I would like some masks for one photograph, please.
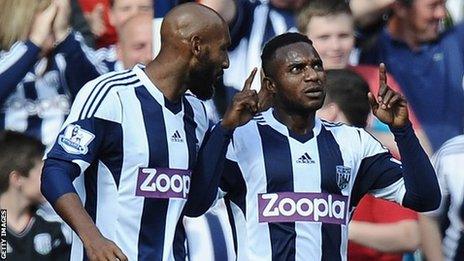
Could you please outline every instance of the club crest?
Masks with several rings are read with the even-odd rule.
[[[337,167],[336,165],[337,183],[338,187],[342,190],[346,188],[350,181],[351,173],[351,168],[349,167],[342,166],[338,165]]]

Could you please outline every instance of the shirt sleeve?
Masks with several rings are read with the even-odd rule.
[[[382,146],[373,137],[369,138],[365,136],[364,152],[365,154],[361,163],[359,184],[370,186],[368,191],[375,196],[398,202],[404,206],[420,212],[430,211],[438,208],[441,196],[439,187],[435,172],[426,154],[415,135],[410,123],[401,128],[390,128],[395,137],[403,163],[393,158],[389,152],[381,152],[378,148]],[[366,180],[373,179],[371,184]],[[378,149],[379,153],[373,154]]]
[[[205,138],[199,152],[198,159],[193,172],[189,194],[190,194],[184,209],[185,214],[189,216],[196,217],[205,213],[216,200],[221,174],[223,170],[226,158],[227,148],[232,136],[232,132],[223,128],[220,121],[208,134]]]
[[[72,185],[72,181],[77,177],[84,174],[85,170],[98,158],[101,151],[103,142],[108,132],[114,129],[114,124],[120,124],[121,118],[121,110],[116,93],[110,93],[99,100],[93,94],[102,78],[99,78],[85,85],[83,89],[79,92],[73,105],[70,114],[64,124],[51,150],[47,153],[42,175],[42,181],[41,188],[44,195],[50,203],[54,204],[59,197],[67,193],[76,191]]]

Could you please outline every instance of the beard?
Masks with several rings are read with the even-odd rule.
[[[195,69],[190,72],[190,80],[189,89],[195,96],[201,100],[207,100],[212,98],[214,94],[214,88],[213,86],[215,81],[214,76],[214,65],[203,65]]]

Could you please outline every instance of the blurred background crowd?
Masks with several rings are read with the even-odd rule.
[[[228,104],[254,67],[260,67],[261,48],[270,38],[288,31],[296,31],[306,35],[312,40],[327,72],[327,95],[323,108],[317,113],[320,118],[365,128],[398,156],[397,149],[388,127],[372,117],[366,93],[378,91],[378,63],[386,63],[389,86],[406,96],[410,108],[412,124],[423,146],[430,156],[438,175],[444,201],[436,212],[419,214],[390,202],[366,196],[355,210],[349,228],[349,260],[464,260],[464,45],[464,0],[293,0],[197,0],[217,11],[229,25],[232,43],[229,50],[230,66],[218,82],[214,98],[206,103],[211,122],[217,122]],[[107,72],[128,69],[139,63],[146,64],[155,57],[160,45],[159,29],[164,15],[173,7],[187,1],[175,0],[0,0],[0,128],[3,132],[0,136],[0,207],[8,210],[8,260],[68,260],[71,230],[59,220],[40,193],[40,173],[43,154],[54,141],[78,91],[87,82]],[[185,218],[190,260],[234,260],[234,246],[225,205],[221,201],[201,218]],[[258,80],[253,83],[253,88],[260,89]]]

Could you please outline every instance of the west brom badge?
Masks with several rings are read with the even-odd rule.
[[[349,167],[342,166],[338,165],[337,167],[336,165],[337,183],[338,187],[342,190],[346,188],[350,181],[351,173],[351,168]]]

